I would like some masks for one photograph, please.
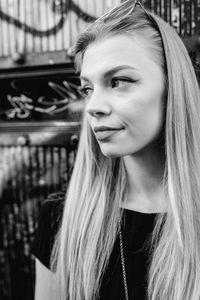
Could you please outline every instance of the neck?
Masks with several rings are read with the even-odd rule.
[[[164,149],[155,144],[154,144],[136,154],[130,155],[123,158],[126,171],[127,175],[127,184],[124,202],[122,204],[123,207],[144,212],[151,212],[166,211],[166,198],[164,194],[162,183],[163,176],[165,167],[165,158]]]

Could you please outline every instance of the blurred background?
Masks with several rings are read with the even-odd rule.
[[[79,134],[83,104],[79,90],[79,78],[75,73],[71,48],[79,33],[92,21],[116,5],[124,1],[118,0],[0,0],[0,300],[33,300],[34,294],[34,259],[31,254],[30,248],[37,226],[37,218],[42,203],[50,194],[65,190],[73,167]],[[200,68],[200,0],[147,0],[142,3],[171,24],[177,31],[183,40],[189,52],[198,75]]]

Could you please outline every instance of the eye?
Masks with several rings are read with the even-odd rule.
[[[79,90],[81,94],[84,98],[86,98],[90,96],[92,94],[93,90],[90,86],[82,86],[84,87],[80,87]]]
[[[125,88],[127,87],[134,82],[136,81],[134,80],[129,78],[115,77],[116,78],[112,78],[111,83],[111,87],[113,88],[117,88],[117,87],[121,88]]]

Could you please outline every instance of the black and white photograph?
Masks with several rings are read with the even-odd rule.
[[[200,300],[200,0],[0,0],[0,300]]]

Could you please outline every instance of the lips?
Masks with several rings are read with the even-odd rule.
[[[103,140],[108,139],[115,135],[123,130],[123,128],[116,128],[105,126],[95,126],[94,129],[95,135],[98,140]]]

